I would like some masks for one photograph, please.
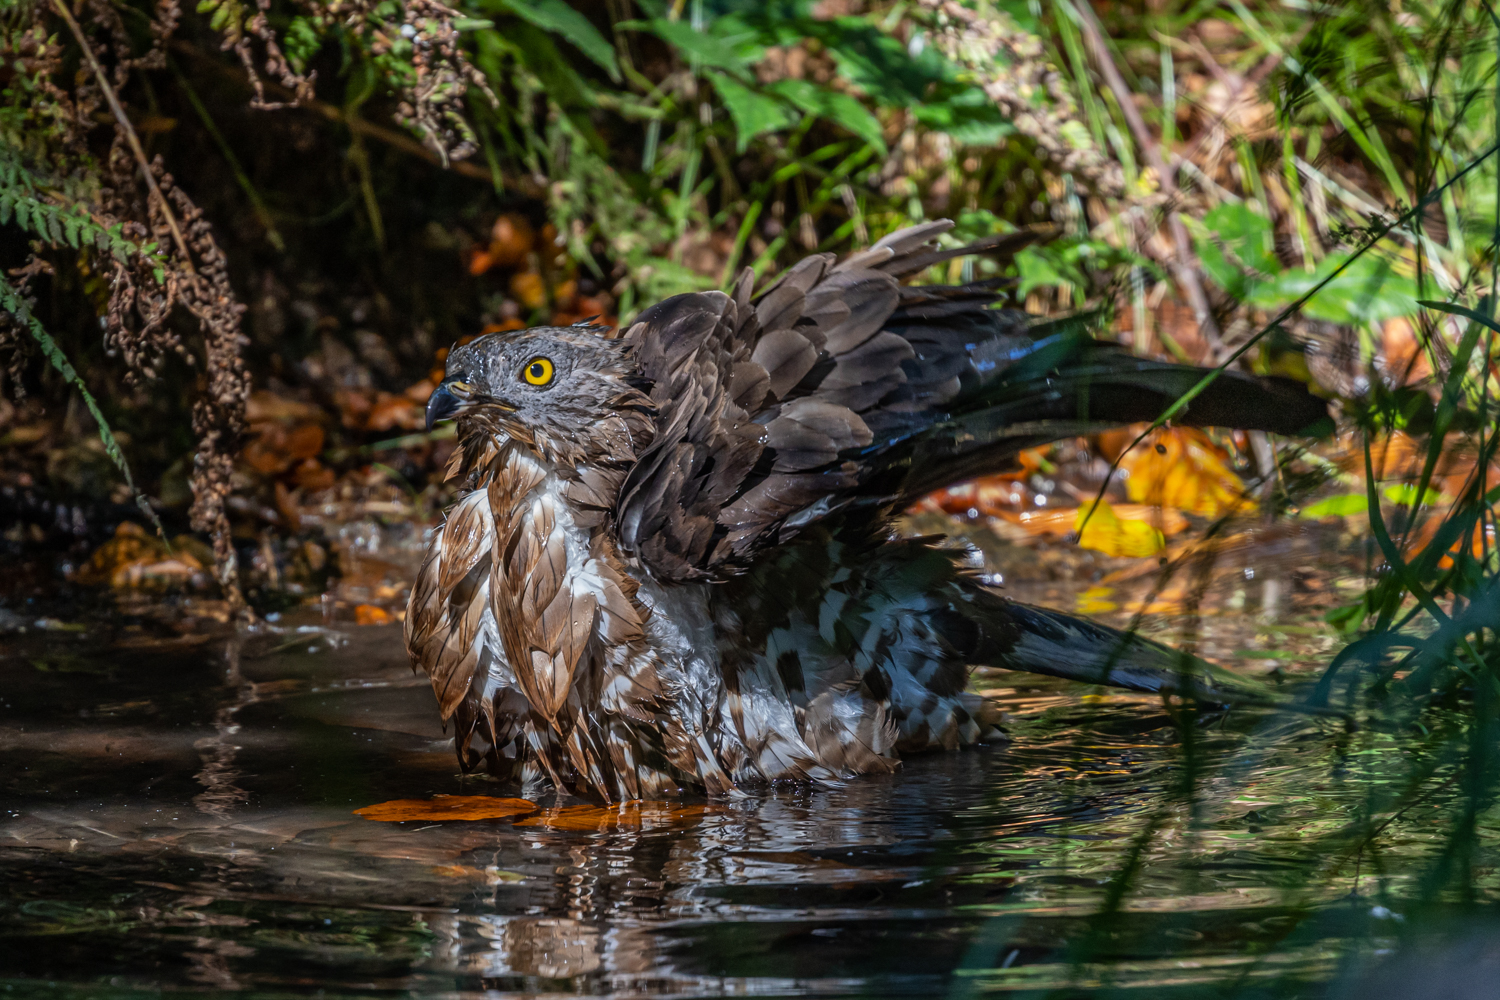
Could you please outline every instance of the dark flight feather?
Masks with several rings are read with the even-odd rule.
[[[899,232],[835,265],[829,255],[813,255],[790,268],[749,306],[748,279],[741,279],[736,300],[716,292],[678,296],[647,309],[623,336],[635,349],[658,411],[658,437],[629,475],[615,511],[621,545],[661,580],[722,580],[743,571],[760,552],[849,504],[895,504],[1004,465],[1017,451],[1062,436],[1118,424],[1153,420],[1203,376],[1201,369],[1138,358],[1116,345],[1094,341],[1078,319],[1042,325],[1016,310],[994,308],[1003,293],[994,281],[955,286],[902,286],[898,280],[953,257],[982,252],[1010,256],[1036,238],[1035,232],[1006,233],[964,247],[934,248],[931,241],[952,225],[938,221]],[[1180,414],[1179,422],[1297,434],[1326,419],[1326,406],[1295,381],[1225,371]]]

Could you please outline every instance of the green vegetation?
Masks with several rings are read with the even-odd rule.
[[[678,290],[726,286],[744,265],[768,274],[810,251],[849,251],[922,218],[953,217],[955,243],[1017,226],[1049,225],[1057,237],[1000,274],[990,262],[944,267],[928,279],[1013,278],[1017,302],[1038,315],[1085,314],[1141,352],[1304,377],[1338,402],[1343,440],[1361,456],[1353,470],[1285,443],[1258,460],[1267,510],[1297,508],[1304,520],[1364,514],[1371,540],[1367,590],[1327,618],[1347,644],[1304,697],[1356,721],[1349,745],[1395,731],[1414,748],[1341,823],[1317,829],[1319,864],[1298,868],[1296,892],[1375,859],[1411,810],[1441,801],[1424,875],[1381,894],[1417,936],[1425,907],[1481,906],[1500,771],[1500,556],[1496,543],[1500,204],[1500,20],[1486,3],[1422,0],[1340,5],[1269,0],[1099,2],[1080,0],[774,0],[467,0],[450,7],[432,0],[203,0],[190,12],[170,0],[7,0],[0,9],[0,310],[7,390],[57,403],[78,392],[130,488],[158,496],[191,464],[194,527],[213,536],[224,591],[238,595],[230,493],[256,494],[263,508],[382,447],[405,490],[426,489],[439,464],[428,435],[401,436],[363,414],[427,375],[438,349],[485,326],[602,313],[615,322]],[[334,440],[237,480],[251,377],[328,414]],[[1194,758],[1196,715],[1182,712],[1182,784],[1151,818],[1110,883],[1099,935],[1122,913],[1145,851],[1172,822],[1191,828],[1203,773]],[[192,393],[142,393],[154,381]]]

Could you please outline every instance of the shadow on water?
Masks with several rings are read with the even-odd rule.
[[[1397,909],[1407,863],[1433,841],[1441,794],[1410,813],[1378,859],[1320,857],[1308,848],[1320,832],[1337,826],[1405,752],[1391,735],[1344,732],[1338,722],[1247,712],[1188,718],[1149,698],[1093,694],[1036,679],[994,674],[985,681],[1009,714],[1009,740],[965,752],[915,757],[899,773],[822,789],[780,790],[726,802],[663,804],[608,812],[576,804],[504,821],[379,823],[351,815],[370,803],[443,794],[507,795],[515,790],[456,774],[426,681],[411,675],[395,627],[156,641],[134,633],[19,636],[0,662],[0,994],[117,996],[228,989],[267,994],[829,995],[970,997],[1000,992],[1019,995],[1358,996],[1360,976],[1403,933]],[[1494,968],[1497,949],[1473,935],[1454,946],[1453,967]],[[1417,988],[1435,983],[1424,968],[1395,966]]]

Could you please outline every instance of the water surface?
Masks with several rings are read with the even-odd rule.
[[[974,682],[1006,709],[1008,739],[963,752],[912,757],[898,773],[825,788],[776,789],[727,801],[651,803],[607,811],[570,799],[515,818],[466,822],[373,823],[352,811],[377,802],[445,795],[516,795],[518,790],[458,774],[427,683],[408,669],[397,627],[282,626],[233,636],[172,635],[105,624],[9,636],[0,666],[0,988],[6,995],[103,996],[234,990],[262,995],[867,996],[964,997],[983,995],[1318,996],[1347,989],[1404,934],[1400,903],[1435,847],[1451,786],[1392,820],[1378,858],[1320,857],[1309,845],[1356,814],[1373,789],[1407,774],[1415,752],[1394,735],[1304,716],[1258,710],[1201,715],[1157,700],[984,671]],[[1331,641],[1315,616],[1290,612],[1270,627],[1249,611],[1210,622],[1222,654],[1253,669],[1321,664]]]

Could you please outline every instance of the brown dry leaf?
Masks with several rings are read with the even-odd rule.
[[[252,425],[275,421],[289,423],[320,420],[323,412],[315,405],[280,396],[265,389],[251,394],[246,405],[246,421]]]
[[[335,403],[339,410],[343,426],[352,429],[360,429],[364,427],[374,405],[374,394],[368,390],[350,389],[340,389],[335,394]]]
[[[1161,429],[1121,460],[1121,467],[1130,473],[1125,486],[1133,502],[1169,507],[1210,518],[1253,507],[1241,480],[1225,463],[1227,454],[1199,429],[1177,427]]]
[[[421,822],[460,820],[464,821],[505,818],[527,814],[536,811],[536,804],[525,799],[475,796],[438,795],[429,800],[413,799],[394,800],[364,807],[353,811],[355,815],[377,822]]]
[[[325,438],[323,428],[315,423],[304,423],[295,427],[286,435],[285,444],[286,453],[292,458],[297,460],[314,458],[322,452]]]
[[[419,430],[425,426],[425,415],[421,407],[406,395],[399,396],[382,391],[377,394],[376,399],[365,421],[365,430],[385,432],[395,428],[410,430]]]
[[[533,826],[556,830],[588,832],[603,832],[616,829],[654,829],[689,824],[699,821],[711,808],[703,804],[687,805],[670,802],[632,801],[613,806],[600,807],[585,805],[569,806],[545,810],[537,815],[517,822],[516,826]]]
[[[324,466],[314,458],[308,458],[297,465],[292,477],[295,485],[310,492],[315,492],[331,488],[336,483],[336,477],[334,472]]]
[[[359,604],[354,609],[356,624],[363,626],[368,625],[383,625],[391,623],[394,619],[390,613],[377,605],[367,604]]]

